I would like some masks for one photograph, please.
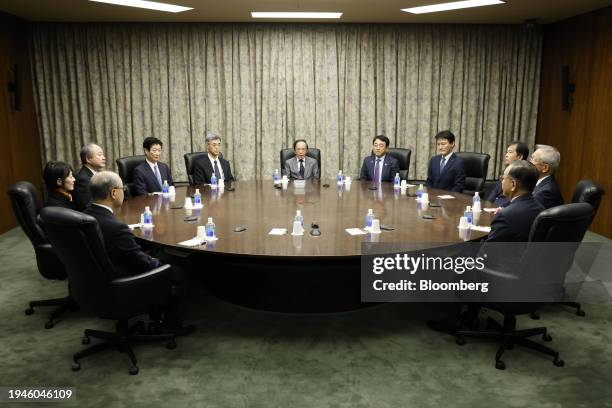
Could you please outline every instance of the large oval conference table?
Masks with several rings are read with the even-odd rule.
[[[356,181],[340,187],[334,181],[307,181],[302,189],[290,182],[286,189],[275,188],[272,181],[240,181],[216,191],[207,186],[199,186],[203,209],[184,209],[185,198],[193,196],[196,187],[177,187],[175,197],[156,195],[129,198],[115,215],[126,224],[137,224],[146,205],[153,211],[154,229],[134,229],[135,236],[149,245],[161,246],[172,253],[182,254],[188,259],[189,271],[202,279],[211,292],[232,302],[262,309],[296,312],[314,312],[351,309],[360,306],[360,262],[363,242],[398,243],[415,243],[432,247],[482,239],[487,233],[473,230],[461,233],[457,227],[466,207],[472,203],[472,196],[428,188],[431,206],[416,202],[413,187],[406,189],[407,194],[394,190],[392,183],[382,183],[374,188],[373,183]],[[212,217],[216,227],[217,241],[195,247],[189,247],[178,244],[196,236],[198,226],[206,224],[208,217]],[[379,234],[349,235],[346,228],[363,228],[368,209],[372,209],[376,219],[393,229]],[[304,217],[304,236],[291,236],[294,218],[298,208]],[[483,211],[478,225],[490,226],[491,215]],[[280,236],[268,234],[274,228],[287,228],[288,234]],[[318,224],[321,236],[310,236],[311,224]],[[242,233],[233,231],[238,226],[247,227]],[[453,199],[439,199],[438,195],[451,195]],[[492,205],[483,201],[483,208]]]

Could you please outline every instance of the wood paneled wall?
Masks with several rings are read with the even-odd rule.
[[[569,201],[576,183],[582,179],[594,179],[604,187],[606,192],[591,229],[612,239],[612,185],[610,177],[612,173],[612,6],[559,22],[545,27],[539,111],[536,139],[537,143],[553,145],[561,151],[561,164],[557,175],[565,200]],[[562,111],[561,74],[564,64],[570,67],[570,79],[576,86],[571,111]]]
[[[32,82],[29,63],[27,22],[16,17],[0,12],[0,134],[1,146],[4,151],[3,158],[0,162],[0,234],[17,225],[6,193],[8,189],[15,181],[24,180],[32,182],[40,189],[42,185],[40,144],[37,129],[32,87]],[[21,111],[14,111],[12,104],[12,96],[8,89],[8,84],[12,82],[13,68],[17,63],[20,67],[21,77],[21,94],[22,98]]]

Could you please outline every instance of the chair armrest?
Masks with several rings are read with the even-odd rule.
[[[146,272],[137,275],[126,277],[116,279],[111,282],[112,285],[117,285],[128,284],[132,282],[141,280],[146,279],[155,279],[155,276],[161,274],[163,277],[163,272],[170,270],[173,266],[169,264],[165,264]]]

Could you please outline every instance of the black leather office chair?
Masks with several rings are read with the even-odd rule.
[[[67,276],[66,270],[54,251],[37,219],[42,207],[40,196],[35,186],[28,182],[22,181],[16,183],[9,189],[8,193],[14,214],[19,224],[28,237],[34,248],[38,270],[43,277],[52,280],[65,280]],[[69,295],[65,297],[53,299],[30,301],[28,307],[25,311],[26,315],[34,314],[34,308],[42,306],[56,306],[45,325],[47,329],[52,328],[60,316],[69,309],[79,309]]]
[[[504,315],[503,326],[489,318],[489,325],[492,329],[482,331],[460,330],[455,333],[457,344],[464,345],[466,337],[493,339],[501,342],[495,358],[496,369],[505,369],[505,364],[501,359],[504,352],[517,344],[544,353],[553,357],[553,363],[558,366],[563,366],[564,362],[559,357],[558,352],[542,344],[533,341],[528,338],[540,334],[545,341],[553,340],[544,327],[516,330],[516,316],[533,313],[546,304],[533,302],[531,303],[488,303],[483,306],[498,311]],[[593,215],[593,208],[587,203],[574,203],[555,207],[542,211],[534,221],[529,236],[529,242],[568,242],[577,243],[581,242],[587,230]],[[555,291],[562,295],[566,273],[572,265],[574,257],[574,252],[565,250],[549,262],[554,262],[555,280]],[[528,245],[526,252],[523,257],[525,265],[537,265],[541,252],[536,249],[530,253]],[[489,275],[500,276],[494,271],[487,271],[486,267],[482,272]],[[506,279],[516,279],[516,276],[511,276]]]
[[[193,166],[196,160],[207,155],[209,152],[195,152],[189,153],[184,154],[184,158],[186,170],[190,186],[194,186],[194,171]],[[218,156],[223,157],[221,154]]]
[[[135,330],[141,325],[128,326],[128,319],[147,313],[160,313],[173,299],[171,265],[165,265],[138,275],[112,280],[108,277],[113,276],[113,266],[106,254],[103,241],[97,221],[88,215],[60,207],[45,207],[41,212],[41,219],[58,256],[65,265],[71,283],[73,296],[82,308],[100,317],[117,321],[115,333],[88,329],[84,330],[83,344],[89,344],[91,337],[99,338],[104,341],[73,355],[73,371],[80,370],[80,358],[111,348],[127,353],[131,361],[130,374],[138,374],[137,360],[131,346],[132,342],[162,340],[168,341],[166,346],[171,349],[176,347],[175,334],[136,334]]]
[[[489,154],[470,152],[457,152],[454,154],[463,159],[466,178],[463,193],[473,195],[477,190],[482,196],[487,175],[488,165],[490,158]]]
[[[591,205],[594,211],[591,222],[596,216],[600,203],[605,191],[598,183],[592,180],[580,180],[577,184],[572,197],[572,203],[587,203]],[[571,302],[560,302],[560,304],[571,307],[576,309],[576,315],[581,316],[585,316],[585,313],[580,303],[576,302]],[[537,319],[540,316],[536,314],[533,317]]]
[[[407,180],[409,170],[411,154],[411,149],[403,148],[388,148],[388,154],[393,157],[399,162],[400,174],[400,178],[403,180]]]
[[[116,161],[118,168],[118,172],[124,184],[126,190],[127,196],[131,197],[135,196],[135,187],[133,177],[133,172],[135,168],[146,160],[146,156],[142,155],[135,156],[129,156],[117,159]]]
[[[295,156],[295,151],[291,147],[287,149],[282,149],[280,152],[280,164],[281,174],[285,175],[285,162]],[[310,157],[316,160],[318,164],[320,175],[321,173],[321,154],[320,149],[314,148],[308,148],[306,156]]]

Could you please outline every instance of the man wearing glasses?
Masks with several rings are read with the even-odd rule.
[[[165,181],[169,186],[173,185],[173,181],[170,169],[168,165],[159,161],[162,153],[163,143],[158,139],[154,137],[147,137],[143,143],[143,148],[146,158],[145,162],[138,165],[134,170],[133,175],[135,195],[141,195],[150,194],[156,192],[161,192]]]
[[[194,173],[194,180],[195,184],[210,184],[213,173],[215,175],[217,180],[224,180],[226,183],[234,180],[232,175],[229,161],[225,160],[220,156],[221,144],[221,140],[220,136],[214,133],[209,133],[206,137],[206,144],[208,152],[207,156],[198,158],[193,165]]]
[[[527,242],[532,223],[540,212],[544,209],[533,197],[532,193],[538,179],[538,172],[535,166],[525,160],[516,160],[508,165],[505,170],[501,182],[502,188],[504,196],[509,200],[509,204],[499,211],[493,219],[491,226],[491,230],[488,235],[486,241],[509,242]]]
[[[560,154],[558,150],[552,146],[540,145],[533,154],[530,161],[538,169],[539,177],[533,192],[534,198],[546,209],[556,206],[563,205],[564,201],[558,184],[555,178],[554,174],[559,166],[560,162]]]

